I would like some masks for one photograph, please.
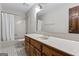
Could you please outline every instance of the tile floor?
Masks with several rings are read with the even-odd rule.
[[[8,56],[27,56],[24,49],[23,42],[24,41],[20,41],[14,40],[16,41],[12,41],[0,42],[0,53],[7,54],[8,52]],[[4,54],[3,56],[5,56]],[[2,56],[2,55],[1,54],[1,56]]]

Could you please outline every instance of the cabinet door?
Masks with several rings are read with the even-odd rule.
[[[72,33],[79,33],[78,22],[79,24],[79,7],[77,6],[78,7],[70,8],[69,11],[69,32]]]
[[[26,36],[25,37],[25,50],[27,55],[30,55],[30,51],[29,47],[30,43],[30,38]]]
[[[33,46],[31,44],[30,47],[30,55],[33,56],[41,56],[41,52]]]
[[[42,53],[42,56],[47,56],[47,54]]]
[[[35,48],[34,50],[35,52],[36,57],[37,56],[41,56],[41,51],[39,51],[39,50]]]
[[[61,54],[57,51],[56,50],[45,45],[43,45],[42,50],[43,48],[42,53],[42,55],[45,56],[62,56],[62,54]]]
[[[78,31],[77,23],[78,25],[77,21],[78,23],[77,17],[76,19],[73,15],[70,21],[70,25],[68,26],[70,26],[70,30],[68,30],[72,33],[77,33],[78,32],[77,29]]]
[[[31,56],[35,56],[35,51],[33,46],[31,44],[30,47],[30,54]]]
[[[42,56],[72,56],[69,54],[64,52],[54,48],[46,45],[43,45],[42,50]]]
[[[31,39],[30,42],[30,44],[34,46],[36,48],[41,51],[41,43],[33,39]]]

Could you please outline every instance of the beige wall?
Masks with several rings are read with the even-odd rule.
[[[36,15],[35,10],[35,6],[34,6],[28,11],[27,16],[28,23],[27,21],[28,25],[27,23],[28,26],[27,29],[27,33],[31,33],[36,32]]]
[[[0,5],[0,42],[1,40],[1,9],[2,11],[1,3]]]
[[[14,25],[15,31],[15,39],[24,38],[24,34],[26,33],[26,21],[25,17],[20,16],[16,16],[15,14],[15,20],[14,18],[15,23],[14,21],[15,25],[14,23],[15,27]]]
[[[1,40],[1,11],[0,13],[0,42]]]
[[[44,14],[43,15],[43,17],[41,19],[43,20],[42,31],[45,32],[55,32],[64,33],[68,33],[69,19],[69,8],[79,5],[79,4],[74,4],[62,3],[64,4],[60,3],[61,4],[58,4],[54,6],[52,5],[54,4],[48,5],[52,7],[49,8],[48,6],[48,8],[43,10],[43,11],[40,12]],[[47,12],[45,12],[45,11],[46,11]],[[44,13],[43,13],[43,12],[44,12]]]

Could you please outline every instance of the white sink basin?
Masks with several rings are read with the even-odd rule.
[[[48,38],[48,36],[40,36],[42,37],[38,37],[38,39],[47,40]]]

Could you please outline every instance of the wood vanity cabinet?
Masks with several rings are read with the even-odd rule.
[[[43,43],[31,38],[27,36],[25,36],[25,50],[27,55],[32,56],[70,56],[70,54],[68,54],[59,50],[49,46]]]
[[[40,43],[33,39],[27,36],[25,36],[25,50],[27,55],[32,56],[41,56],[41,43]]]
[[[30,38],[26,36],[25,37],[25,53],[26,51],[27,55],[30,55],[30,49],[29,51],[30,47]]]
[[[37,56],[41,56],[41,43],[38,42],[38,41],[31,39],[30,42],[30,47],[31,57],[32,55]]]
[[[61,56],[63,55],[59,53],[55,50],[45,45],[43,45],[42,50],[42,54],[48,56]]]
[[[30,46],[30,54],[31,56],[35,56],[35,49],[31,44]]]
[[[70,55],[57,49],[53,47],[51,47],[47,45],[43,45],[42,48],[42,55],[45,56],[68,56]]]
[[[41,46],[43,45],[39,42],[35,40],[31,39],[30,42],[30,44],[40,51],[41,51]]]
[[[41,52],[33,46],[31,44],[30,47],[30,55],[33,56],[41,56]]]

